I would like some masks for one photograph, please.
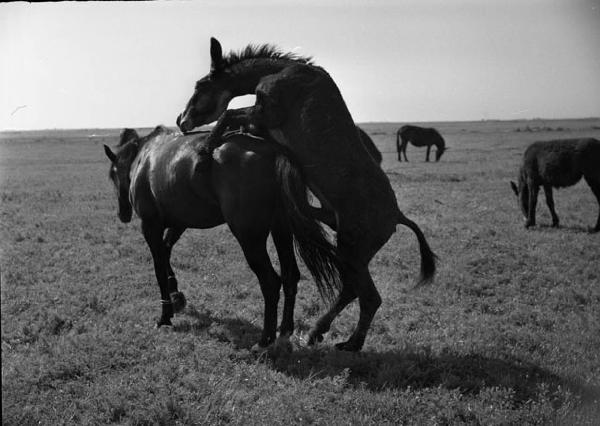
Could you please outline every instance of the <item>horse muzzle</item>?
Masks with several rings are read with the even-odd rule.
[[[176,123],[180,130],[184,133],[190,132],[194,127],[193,123],[188,119],[187,114],[181,113],[183,114],[178,115],[177,120],[176,118]]]
[[[119,205],[119,208],[117,213],[119,218],[122,223],[128,223],[131,221],[132,217],[132,207],[129,205]]]

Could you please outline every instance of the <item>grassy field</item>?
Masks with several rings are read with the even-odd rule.
[[[176,317],[171,331],[152,328],[161,306],[150,257],[136,219],[128,226],[119,223],[102,143],[114,144],[119,130],[106,130],[6,133],[0,134],[0,231],[2,359],[2,423],[8,425],[98,423],[147,424],[600,424],[600,237],[586,231],[595,223],[598,206],[585,182],[554,194],[562,227],[554,230],[542,194],[538,207],[538,227],[526,231],[508,180],[515,178],[523,150],[533,140],[600,135],[600,120],[434,123],[451,147],[439,163],[424,163],[425,150],[408,146],[409,164],[395,160],[395,123],[366,123],[364,127],[384,154],[383,168],[391,180],[402,211],[420,225],[441,262],[433,285],[414,290],[419,262],[416,238],[410,230],[401,227],[371,263],[372,274],[383,299],[362,353],[338,353],[332,344],[348,337],[359,316],[355,303],[338,318],[321,346],[307,349],[305,342],[308,329],[325,309],[310,279],[300,281],[296,315],[296,333],[289,345],[279,345],[260,357],[248,351],[259,337],[263,303],[257,280],[244,261],[240,248],[225,226],[205,231],[188,231],[173,251],[173,264],[190,305]]]

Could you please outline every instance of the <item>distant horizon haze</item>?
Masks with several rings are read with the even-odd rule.
[[[430,0],[386,1],[333,0],[328,2],[259,0],[250,4],[241,0],[164,1],[152,2],[14,3],[0,4],[0,130],[144,128],[162,124],[175,127],[175,117],[183,110],[197,80],[209,72],[209,38],[214,35],[222,44],[225,53],[253,44],[272,43],[283,49],[312,57],[329,72],[337,84],[356,123],[411,123],[495,120],[600,118],[600,0],[492,0],[487,2]],[[232,101],[231,108],[253,103],[252,95]]]

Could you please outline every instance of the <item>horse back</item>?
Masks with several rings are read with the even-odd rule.
[[[399,130],[401,138],[411,142],[415,146],[417,147],[433,145],[444,147],[445,143],[439,132],[433,128],[426,128],[410,125],[404,125]]]
[[[600,162],[600,141],[590,138],[583,139],[568,139],[534,142],[525,150],[523,167],[525,172],[536,184],[541,185],[547,184],[557,188],[571,186],[577,183],[583,175],[598,174],[598,166]]]

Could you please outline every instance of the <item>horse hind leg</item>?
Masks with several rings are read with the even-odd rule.
[[[276,217],[271,232],[274,244],[279,258],[281,271],[281,280],[283,285],[284,299],[283,313],[280,328],[280,336],[288,336],[293,334],[294,328],[294,310],[297,291],[297,285],[300,278],[300,274],[296,260],[293,244],[293,238],[291,230],[288,224],[280,217]]]
[[[165,231],[164,241],[167,251],[167,282],[170,299],[172,303],[173,310],[175,313],[180,312],[185,308],[187,302],[183,293],[178,290],[178,283],[170,263],[172,249],[185,230],[185,228],[169,228]]]
[[[375,286],[366,265],[357,269],[347,271],[343,274],[344,284],[352,287],[359,300],[360,311],[358,324],[349,339],[345,342],[336,344],[337,349],[349,351],[359,351],[362,347],[375,314],[382,302],[382,300]]]
[[[554,227],[558,227],[559,225],[559,219],[556,213],[555,209],[552,189],[551,185],[546,184],[543,186],[545,195],[546,203],[551,214],[552,218],[552,226]]]
[[[427,162],[431,161],[429,159],[430,157],[431,145],[427,145],[426,156],[426,162]]]
[[[343,310],[343,309],[357,297],[353,289],[345,284],[334,303],[330,308],[327,313],[320,317],[309,333],[308,344],[313,345],[322,341],[323,339],[323,334],[329,331],[332,322]]]
[[[599,232],[600,230],[600,179],[596,180],[593,179],[586,176],[585,179],[588,184],[590,187],[597,200],[599,207],[599,209],[597,221],[595,227],[590,231],[595,232]]]
[[[276,336],[277,322],[277,307],[281,285],[281,281],[279,275],[274,270],[266,249],[266,241],[268,234],[260,235],[254,232],[245,232],[237,233],[233,231],[239,241],[248,264],[257,277],[259,282],[264,301],[264,318],[262,334],[257,346],[264,348],[274,342]]]

